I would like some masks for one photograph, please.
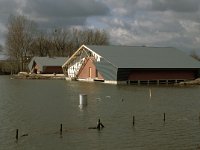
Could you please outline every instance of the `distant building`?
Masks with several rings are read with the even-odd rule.
[[[31,73],[35,73],[50,74],[54,73],[59,74],[63,74],[62,66],[64,62],[66,62],[68,58],[66,57],[33,57],[28,65],[29,70]]]
[[[101,81],[106,83],[119,84],[123,83],[142,84],[149,84],[174,83],[187,80],[191,80],[199,77],[200,66],[200,62],[194,59],[183,52],[171,47],[149,47],[115,46],[93,46],[89,45],[87,46],[83,45],[62,65],[64,73],[68,79],[72,79],[92,81]]]

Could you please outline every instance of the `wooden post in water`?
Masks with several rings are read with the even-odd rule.
[[[60,135],[62,135],[62,124],[60,124]]]
[[[100,118],[98,120],[96,129],[101,130],[99,129],[104,128],[104,125],[101,123]]]
[[[16,140],[18,140],[18,129],[16,129]]]
[[[135,124],[135,116],[133,116],[133,127]]]
[[[198,117],[199,119],[200,122],[200,112]]]
[[[166,119],[165,118],[165,112],[163,116],[164,117],[163,119],[164,123]]]

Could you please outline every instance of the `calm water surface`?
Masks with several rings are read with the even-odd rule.
[[[139,150],[167,150],[171,149],[176,150],[200,149],[200,124],[199,120],[200,104],[200,86],[183,87],[163,86],[118,86],[99,83],[69,82],[62,80],[11,80],[9,76],[0,76],[0,150],[64,150],[80,150],[114,150],[128,149]],[[88,95],[88,106],[81,109],[79,106],[79,94],[84,93]],[[99,116],[105,127],[102,131],[94,130],[89,130],[88,127],[95,126]],[[15,135],[16,129],[19,129],[19,140],[15,141]],[[63,125],[63,133],[61,137],[59,131],[61,122]],[[135,117],[135,126],[132,125],[132,120],[133,114]],[[163,121],[163,113],[166,112],[166,122]],[[24,134],[28,134],[28,136],[20,137]]]

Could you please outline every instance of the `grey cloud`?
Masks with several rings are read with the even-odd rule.
[[[6,25],[8,21],[8,19],[10,15],[11,14],[15,14],[17,13],[18,3],[14,2],[16,1],[10,0],[0,0],[0,44],[4,45],[5,39]]]
[[[17,9],[17,5],[19,5],[15,2],[17,1],[9,0],[1,0],[0,3],[0,13],[1,15],[5,15],[13,13],[15,13]]]
[[[200,10],[197,12],[190,13],[192,12],[188,13],[184,12],[185,13],[173,13],[173,18],[174,18],[178,20],[188,20],[198,22],[200,23]]]
[[[200,4],[200,0],[141,0],[135,1],[131,4],[130,0],[127,0],[126,3],[121,1],[119,3],[115,3],[115,0],[104,0],[104,2],[108,2],[109,6],[112,10],[112,16],[106,17],[99,21],[107,25],[107,30],[110,34],[111,42],[115,44],[130,45],[136,45],[159,46],[171,46],[179,48],[184,50],[199,49],[200,45],[200,40],[199,36],[200,32],[200,10],[199,8]],[[116,12],[116,14],[113,13]]]
[[[4,24],[5,26],[7,22],[10,15],[13,14],[17,14],[18,8],[19,8],[19,4],[15,1],[11,0],[0,0],[0,24],[2,25]]]
[[[154,10],[161,11],[165,11],[170,10],[176,12],[195,12],[199,10],[200,2],[199,0],[152,0],[152,9]]]
[[[30,15],[30,19],[31,18],[37,22],[40,28],[45,28],[43,29],[50,28],[60,27],[64,28],[69,26],[78,25],[85,25],[87,18],[92,16],[96,16],[107,15],[109,12],[109,8],[104,4],[95,0],[44,0],[36,0],[32,1],[28,1],[27,0],[26,5],[23,9],[24,14]]]
[[[39,28],[43,30],[47,30],[50,29],[50,31],[53,27],[53,29],[58,28],[67,28],[73,26],[78,26],[82,25],[80,26],[84,25],[86,18],[84,17],[74,17],[63,19],[65,18],[59,18],[58,16],[58,18],[47,20],[49,21],[37,21]]]
[[[130,45],[135,45],[158,46],[169,46],[176,47],[183,50],[190,49],[188,50],[194,49],[198,49],[200,45],[199,41],[195,40],[199,38],[200,29],[200,24],[195,22],[181,20],[177,19],[177,20],[173,18],[173,19],[168,18],[164,19],[163,20],[162,15],[157,18],[159,14],[153,13],[154,17],[150,15],[145,15],[146,17],[134,19],[131,20],[122,18],[118,18],[110,19],[112,18],[104,19],[104,20],[108,26],[109,25],[108,31],[110,34],[111,38],[111,42],[115,44]]]
[[[30,14],[35,16],[37,17],[41,17],[51,19],[59,18],[63,18],[82,17],[86,18],[87,17],[91,16],[106,15],[109,11],[109,9],[102,3],[98,2],[94,0],[55,0],[35,0],[33,1],[27,1],[26,6],[23,10],[26,14]]]
[[[117,0],[119,1],[111,0],[102,0],[107,6],[108,4],[109,9],[110,8],[112,15],[116,16],[118,15],[120,16],[133,14],[135,11],[136,4],[137,4],[139,0]]]

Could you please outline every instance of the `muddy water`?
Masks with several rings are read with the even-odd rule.
[[[162,86],[118,86],[99,83],[72,82],[61,80],[10,80],[10,76],[0,76],[0,149],[5,150],[10,150],[14,149],[19,150],[39,150],[86,149],[84,150],[92,149],[105,150],[120,149],[153,150],[158,149],[167,150],[171,149],[175,150],[186,149],[196,149],[200,148],[200,124],[199,120],[200,104],[200,86],[186,87]],[[88,103],[87,107],[79,108],[79,94],[88,94]],[[104,126],[103,130],[89,130],[88,127],[96,126],[99,116]],[[19,129],[19,137],[18,141],[15,140],[16,129]],[[62,137],[59,132],[61,122],[63,125]],[[167,114],[164,123],[163,119],[163,113]],[[135,124],[133,127],[133,114],[135,117]],[[21,136],[25,134],[29,136]]]

